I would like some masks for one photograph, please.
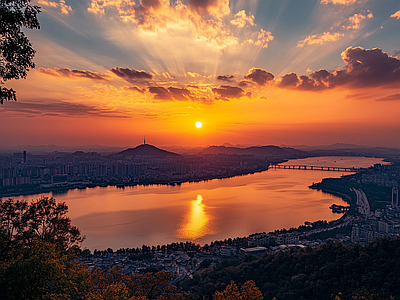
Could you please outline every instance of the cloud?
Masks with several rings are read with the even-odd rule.
[[[282,76],[278,86],[282,88],[296,88],[299,83],[299,79],[297,75],[297,74],[293,73],[286,74],[283,76]]]
[[[148,90],[153,96],[153,100],[172,101],[192,101],[203,102],[204,104],[208,104],[212,103],[212,99],[206,94],[210,92],[209,87],[203,88],[196,86],[187,86],[186,88],[172,87],[167,88],[159,86],[153,86],[148,88]]]
[[[350,24],[346,26],[345,25],[341,26],[346,29],[359,29],[360,27],[361,22],[366,19],[370,19],[373,18],[373,14],[372,13],[368,11],[366,15],[361,14],[363,13],[355,14],[348,19]]]
[[[227,81],[229,82],[235,79],[237,77],[234,75],[219,75],[217,78],[217,80],[223,81]]]
[[[146,80],[151,80],[153,77],[153,75],[144,71],[139,71],[134,69],[126,68],[116,67],[109,70],[114,74],[128,82],[132,83],[134,82]]]
[[[254,24],[254,19],[255,19],[254,15],[247,16],[245,10],[242,10],[235,14],[235,19],[230,21],[231,24],[241,28],[245,27],[247,23],[248,23],[253,26],[256,26],[255,22]]]
[[[254,68],[250,69],[248,74],[244,76],[244,78],[252,81],[258,84],[259,85],[264,85],[274,79],[274,75],[271,73],[263,69],[257,68]]]
[[[173,100],[170,93],[169,94],[169,90],[163,87],[159,87],[153,86],[154,87],[149,87],[149,92],[153,94],[154,95],[154,99],[159,100],[167,101],[171,101]]]
[[[63,14],[68,15],[72,10],[71,6],[67,5],[66,6],[65,0],[60,0],[57,4],[57,2],[42,0],[38,0],[38,4],[41,5],[50,7],[59,8],[62,15]]]
[[[294,73],[287,74],[282,77],[277,85],[282,88],[305,90],[320,90],[333,88],[341,86],[346,86],[350,88],[387,87],[397,87],[400,83],[400,60],[395,57],[389,56],[379,48],[370,49],[364,49],[361,47],[350,47],[340,54],[347,67],[331,72],[323,69],[315,72],[308,76],[298,76]]]
[[[326,89],[327,88],[324,84],[324,83],[317,80],[315,80],[304,75],[300,76],[296,76],[298,75],[294,73],[291,73],[284,75],[278,83],[278,87],[283,88],[289,89],[308,90],[313,90],[313,91]]]
[[[131,87],[124,87],[126,90],[131,91],[138,92],[142,94],[146,91],[138,87],[134,86],[129,86]]]
[[[172,97],[176,100],[186,100],[190,99],[191,95],[190,91],[187,89],[183,88],[169,87],[168,89]]]
[[[377,99],[377,101],[400,101],[400,94],[395,94],[391,95]]]
[[[266,31],[263,29],[261,29],[257,36],[257,38],[254,42],[253,39],[251,39],[246,40],[246,41],[257,46],[259,46],[262,48],[267,48],[269,44],[269,42],[273,40],[274,38],[274,37],[270,31]]]
[[[103,15],[107,14],[114,19],[119,19],[123,22],[134,24],[141,34],[157,36],[161,34],[171,33],[175,37],[178,33],[185,36],[189,35],[195,42],[199,42],[218,50],[223,50],[227,47],[237,45],[241,42],[249,42],[253,44],[264,48],[268,47],[268,43],[273,40],[272,33],[262,29],[258,32],[253,32],[254,38],[248,40],[248,31],[245,36],[237,29],[243,29],[248,23],[252,26],[256,26],[253,15],[247,15],[245,10],[241,10],[232,17],[231,13],[229,0],[189,0],[185,1],[165,0],[142,0],[138,1],[128,0],[91,0],[88,11],[95,14]],[[243,36],[247,37],[243,40]]]
[[[400,19],[400,10],[396,12],[389,17],[393,18]]]
[[[114,111],[109,108],[104,108],[92,106],[80,103],[73,103],[66,101],[55,101],[51,100],[50,102],[46,101],[28,102],[17,101],[19,102],[9,102],[3,109],[6,111],[15,112],[19,115],[24,115],[28,117],[34,117],[38,116],[41,117],[46,116],[69,117],[86,117],[90,116],[112,118],[126,118],[130,117],[125,113],[123,112]]]
[[[89,12],[102,15],[115,12],[121,21],[135,24],[140,31],[145,33],[160,34],[170,31],[175,35],[177,31],[181,31],[185,34],[189,33],[196,41],[205,43],[209,46],[219,49],[223,49],[228,46],[238,44],[238,38],[234,36],[230,29],[226,27],[221,18],[230,14],[229,0],[189,0],[186,5],[182,1],[162,0],[141,0],[138,4],[131,0],[92,0],[88,9]]]
[[[200,15],[210,15],[219,18],[230,14],[229,0],[189,0],[188,3],[188,7],[193,11]]]
[[[308,36],[304,39],[299,41],[297,47],[302,47],[306,45],[306,44],[310,45],[315,44],[322,44],[326,42],[331,42],[339,40],[340,38],[344,36],[344,34],[342,33],[337,32],[335,33],[326,32],[322,33]]]
[[[223,85],[218,88],[212,88],[213,93],[217,95],[219,99],[225,100],[234,98],[238,99],[246,95],[245,91],[241,88],[238,87],[228,86]]]
[[[37,69],[38,72],[49,75],[58,77],[75,78],[84,78],[94,80],[101,80],[105,81],[111,79],[108,75],[90,71],[73,69],[65,68],[59,68],[55,67],[54,69],[48,68],[41,68]]]
[[[238,85],[238,86],[243,87],[247,87],[252,85],[253,84],[249,81],[245,80],[241,80]]]
[[[337,5],[350,5],[355,3],[359,0],[321,0],[321,3],[324,4],[329,4],[331,3]]]

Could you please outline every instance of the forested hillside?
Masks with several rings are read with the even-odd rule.
[[[191,290],[196,294],[201,294],[205,295],[225,288],[232,280],[240,286],[248,280],[253,280],[262,293],[265,299],[291,300],[296,299],[334,299],[336,295],[342,299],[353,299],[353,297],[369,297],[374,294],[374,299],[389,299],[391,295],[396,299],[400,299],[400,239],[395,240],[381,239],[364,247],[357,245],[330,244],[317,248],[309,248],[290,253],[282,253],[260,257],[251,256],[241,260],[233,260],[227,261],[213,268],[207,268],[194,275],[193,279],[180,283],[184,289]]]

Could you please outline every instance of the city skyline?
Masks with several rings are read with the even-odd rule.
[[[400,130],[400,58],[400,43],[398,36],[400,25],[400,3],[395,0],[322,0],[282,1],[198,0],[176,1],[172,0],[110,1],[88,0],[36,0],[31,2],[42,7],[39,17],[41,30],[24,30],[37,52],[35,58],[36,68],[30,71],[26,80],[7,81],[5,86],[17,90],[18,102],[5,102],[0,108],[1,146],[56,144],[61,146],[98,144],[106,146],[125,146],[141,144],[144,134],[153,145],[178,145],[193,147],[227,143],[252,145],[319,145],[341,143],[400,148],[396,135]]]

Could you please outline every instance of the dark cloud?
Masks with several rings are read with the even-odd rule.
[[[247,87],[251,85],[251,82],[249,82],[251,81],[241,80],[238,85],[238,86],[243,87]]]
[[[201,102],[205,104],[209,104],[213,102],[212,101],[206,97],[200,97],[193,95],[187,88],[167,87],[169,88],[162,87],[158,87],[154,86],[147,88],[149,92],[154,95],[154,99],[156,100],[169,101],[194,101]],[[190,87],[194,88],[192,87],[198,88],[195,86],[190,86]]]
[[[214,88],[212,89],[213,93],[218,95],[220,99],[227,99],[234,98],[238,99],[246,95],[245,91],[242,88],[230,86],[225,86],[223,85],[218,88]]]
[[[248,74],[244,76],[244,78],[252,81],[258,84],[259,85],[264,85],[269,82],[270,82],[274,79],[274,75],[271,73],[263,69],[257,68],[254,68],[250,69]]]
[[[40,68],[36,70],[47,75],[62,77],[73,78],[84,78],[94,80],[108,80],[111,78],[108,75],[90,71],[73,69],[65,68],[56,68],[52,69],[48,68]]]
[[[342,54],[342,58],[346,65],[345,68],[331,72],[323,69],[315,72],[308,76],[298,76],[294,73],[287,74],[282,77],[278,84],[279,87],[283,88],[305,90],[320,90],[338,87],[339,86],[346,86],[350,88],[362,88],[382,86],[393,87],[397,87],[400,83],[400,60],[395,57],[389,56],[380,49],[376,48],[370,50],[359,47],[348,47]]]
[[[173,100],[170,93],[169,94],[169,90],[163,87],[158,87],[152,86],[154,87],[149,87],[149,92],[153,94],[154,94],[154,99],[159,100],[164,100],[171,101]]]
[[[87,117],[89,116],[115,118],[128,118],[129,116],[123,112],[113,111],[108,108],[103,108],[87,105],[80,103],[72,103],[67,101],[47,100],[46,101],[26,102],[7,102],[7,106],[2,107],[3,111],[16,112],[20,115],[25,115],[26,117],[45,116],[70,117]]]
[[[283,76],[282,77],[280,82],[278,85],[278,86],[283,88],[287,87],[288,88],[293,87],[295,88],[299,82],[299,80],[298,76],[294,73],[290,73]]]
[[[236,76],[234,75],[221,75],[217,77],[217,80],[223,81],[227,81],[229,82],[235,79]]]
[[[190,99],[191,94],[190,91],[184,88],[180,88],[170,87],[168,89],[170,93],[175,100],[186,100]]]
[[[125,87],[126,90],[134,91],[138,92],[143,93],[146,91],[140,88],[135,86],[130,86],[132,87]]]
[[[153,94],[154,95],[154,99],[159,100],[169,101],[176,100],[181,101],[192,100],[190,91],[184,88],[168,87],[168,89],[163,87],[158,87],[152,86],[154,87],[149,87],[149,92]]]
[[[144,71],[140,71],[133,69],[116,67],[109,70],[119,77],[123,78],[125,80],[130,83],[143,80],[151,80],[153,77],[153,75]]]
[[[394,94],[392,95],[391,95],[377,99],[377,101],[399,101],[400,99],[400,94]]]

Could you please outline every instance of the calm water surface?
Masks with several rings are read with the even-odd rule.
[[[329,207],[332,203],[345,204],[340,198],[307,188],[313,183],[327,177],[341,177],[341,172],[277,169],[271,169],[265,172],[225,179],[194,183],[185,183],[180,186],[139,186],[122,188],[110,187],[103,188],[99,187],[82,190],[73,190],[61,195],[54,195],[57,201],[66,202],[69,207],[69,215],[74,225],[79,227],[86,239],[81,248],[97,249],[139,247],[143,245],[160,245],[175,242],[190,240],[203,244],[222,239],[246,236],[253,233],[300,226],[306,221],[329,220],[338,219],[340,215],[331,213]],[[349,167],[367,167],[382,161],[377,158],[343,157],[317,157],[290,161],[285,164]],[[39,196],[25,196],[30,200]]]

